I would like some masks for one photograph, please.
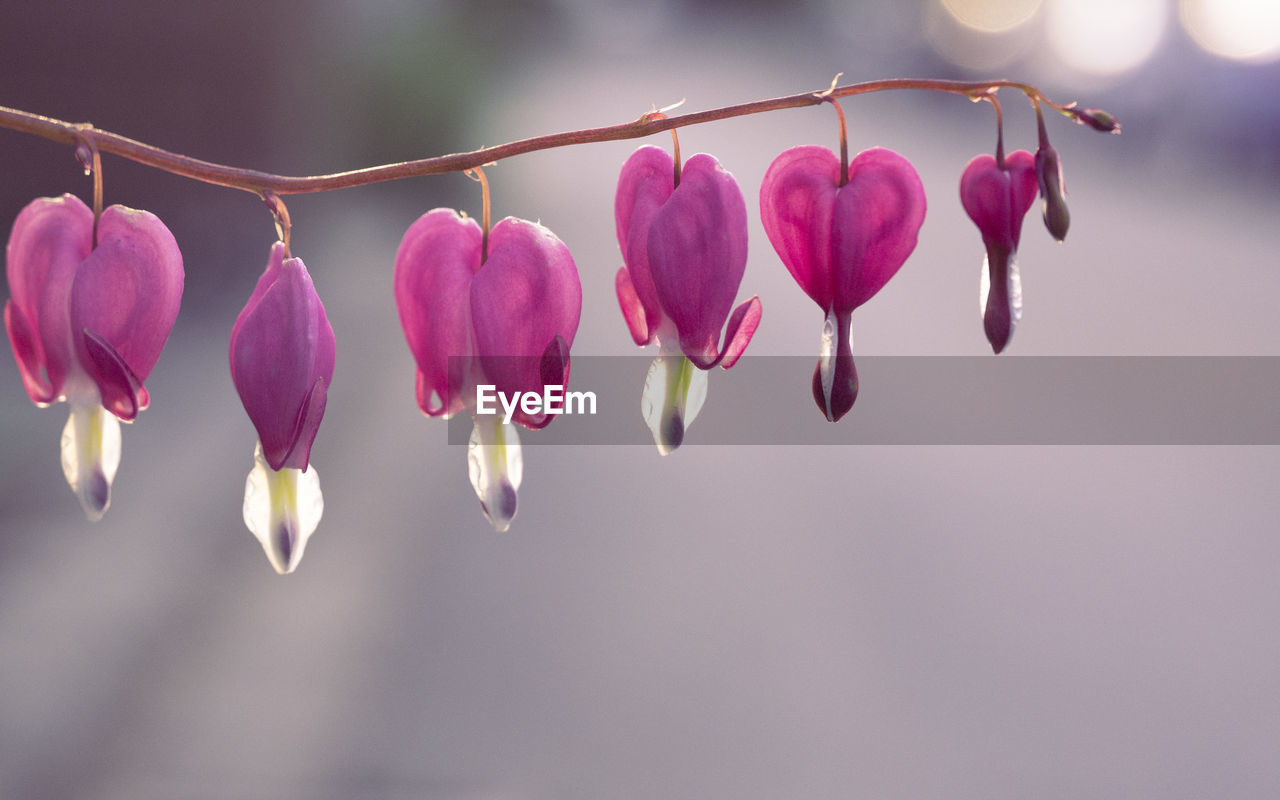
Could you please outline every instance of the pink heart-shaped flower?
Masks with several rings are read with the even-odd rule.
[[[859,387],[851,349],[850,313],[871,298],[896,274],[915,247],[926,210],[926,200],[920,178],[907,158],[884,148],[871,148],[855,156],[842,180],[840,162],[830,149],[812,145],[793,147],[778,156],[766,171],[760,190],[761,219],[767,235],[785,266],[803,290],[826,312],[824,343],[834,338],[834,347],[824,346],[824,356],[813,376],[814,399],[829,420],[837,421],[852,407]]]

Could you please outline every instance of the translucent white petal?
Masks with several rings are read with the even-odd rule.
[[[837,327],[838,322],[834,309],[828,312],[822,328],[820,347],[819,370],[820,379],[823,395],[829,408],[835,378],[837,354]]]
[[[62,434],[61,443],[61,459],[64,475],[70,487],[76,494],[89,520],[96,521],[102,518],[110,503],[110,490],[120,462],[122,445],[119,420],[99,405],[96,393],[90,402],[72,402],[70,416]]]
[[[985,256],[984,257],[980,273],[979,300],[980,304],[979,311],[980,318],[985,318],[988,299],[991,287],[991,282],[989,272],[989,258]]]
[[[1020,322],[1022,315],[1022,296],[1020,272],[1015,253],[1010,259],[1007,283],[1010,310],[1011,330]],[[980,317],[985,318],[987,304],[991,286],[990,281],[988,257],[984,257],[980,275]]]
[[[519,437],[515,425],[503,423],[500,415],[480,415],[476,419],[468,445],[468,459],[469,477],[486,517],[498,532],[507,531],[517,511],[517,492],[522,481],[522,457]]]
[[[245,524],[260,542],[274,569],[281,574],[291,573],[299,564],[310,536],[317,528],[323,513],[323,500],[317,472],[313,465],[305,471],[292,468],[273,471],[266,462],[259,442],[255,449],[254,466],[246,480],[243,514]]]
[[[697,368],[682,354],[664,354],[655,358],[648,371],[641,399],[641,413],[660,453],[666,455],[680,446],[689,425],[694,421],[705,402],[708,387],[707,372]]]

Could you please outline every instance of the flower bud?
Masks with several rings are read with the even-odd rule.
[[[1098,131],[1119,134],[1121,130],[1121,125],[1111,114],[1103,110],[1090,108],[1091,109],[1076,109],[1072,111],[1078,122],[1085,124]]]
[[[1042,212],[1046,228],[1057,241],[1064,241],[1070,220],[1060,158],[1057,150],[1051,146],[1046,144],[1036,151],[1035,164],[1040,193],[1043,199]]]
[[[286,257],[286,246],[278,241],[271,250],[267,267],[233,326],[229,347],[230,373],[243,405],[258,434],[254,467],[247,478],[243,511],[244,523],[259,540],[271,564],[280,574],[292,573],[301,559],[308,539],[317,527],[324,507],[316,470],[310,464],[310,451],[322,419],[335,364],[335,335],[302,259]]]

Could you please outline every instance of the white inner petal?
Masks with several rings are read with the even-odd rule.
[[[70,487],[76,494],[89,520],[96,521],[102,518],[110,503],[110,489],[117,472],[122,453],[122,440],[119,420],[101,406],[96,393],[87,402],[71,402],[71,414],[61,436],[61,461],[64,475]]]

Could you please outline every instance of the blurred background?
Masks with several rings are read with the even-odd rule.
[[[192,182],[105,156],[106,200],[156,212],[176,235],[188,269],[182,314],[148,386],[153,404],[124,434],[124,457],[106,519],[89,525],[62,479],[57,449],[67,407],[34,408],[8,355],[0,367],[0,798],[285,798],[1276,797],[1280,792],[1280,626],[1278,449],[1260,446],[688,446],[664,459],[650,446],[527,446],[519,516],[502,536],[486,524],[467,479],[466,453],[414,404],[413,365],[391,302],[391,259],[407,225],[433,206],[480,212],[477,186],[459,174],[290,198],[294,252],[308,264],[338,337],[338,368],[312,461],[323,483],[327,512],[296,574],[277,577],[240,517],[255,435],[228,379],[225,341],[275,238],[270,216],[253,195]],[[199,158],[286,174],[313,174],[464,150],[550,132],[623,122],[685,98],[688,112],[861,80],[901,76],[1030,80],[1056,100],[1111,110],[1125,133],[1107,137],[1053,116],[1048,131],[1064,162],[1073,220],[1065,245],[1052,242],[1032,209],[1020,246],[1025,310],[1010,356],[1280,356],[1276,229],[1280,202],[1280,5],[1273,0],[1056,0],[533,2],[43,2],[0,1],[0,104],[97,126]],[[888,145],[914,161],[930,205],[917,250],[891,285],[854,315],[855,353],[888,356],[980,356],[988,352],[976,306],[981,240],[958,203],[957,180],[968,159],[995,146],[991,111],[954,96],[899,92],[846,100],[852,150]],[[610,202],[619,168],[637,141],[533,153],[489,168],[495,213],[542,220],[575,253],[585,296],[575,354],[635,354],[612,293],[619,257]],[[814,356],[823,317],[777,261],[756,218],[760,178],[775,155],[796,143],[836,144],[832,111],[811,107],[684,129],[682,151],[713,153],[741,182],[751,216],[751,254],[739,299],[759,293],[766,312],[749,354]],[[69,148],[0,129],[0,219],[5,227],[33,197],[91,191]],[[780,415],[825,427],[803,379],[765,399]],[[1005,93],[1008,147],[1035,149],[1034,114]],[[711,376],[707,415],[754,402],[721,370]]]

